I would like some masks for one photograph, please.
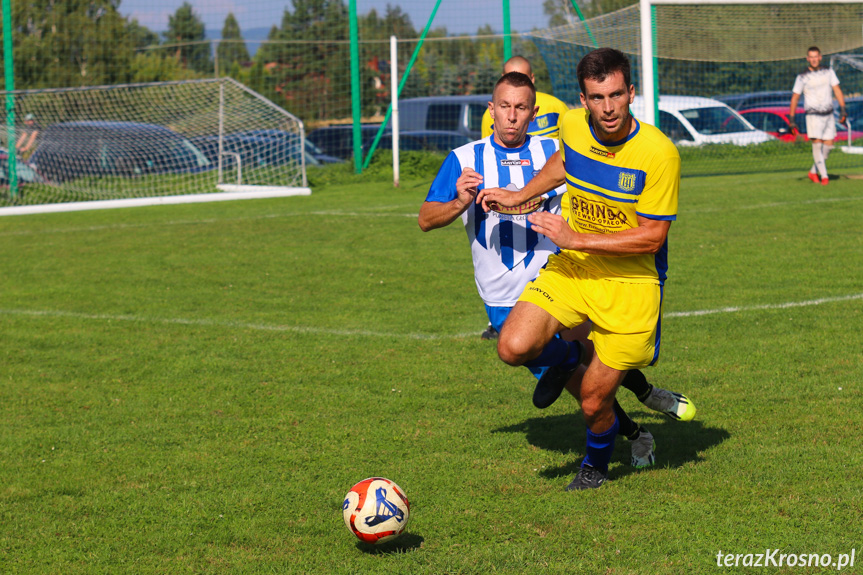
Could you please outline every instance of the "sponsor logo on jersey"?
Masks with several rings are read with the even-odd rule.
[[[621,172],[619,176],[618,185],[619,189],[626,192],[630,192],[634,190],[636,185],[636,173]]]
[[[517,215],[518,214],[527,214],[537,210],[541,207],[545,198],[539,197],[527,201],[517,206],[511,207],[502,206],[493,201],[488,203],[489,207],[494,211],[501,214]]]
[[[500,163],[501,166],[531,166],[531,159],[503,159]]]
[[[580,197],[575,197],[573,200],[573,210],[576,216],[579,221],[599,226],[606,229],[617,229],[626,227],[627,218],[623,212],[602,202],[589,201]]]
[[[594,154],[611,159],[615,158],[615,153],[614,153],[591,146],[589,151]]]
[[[536,121],[538,128],[543,129],[547,128],[549,123],[548,117],[546,116],[542,116],[536,119]]]

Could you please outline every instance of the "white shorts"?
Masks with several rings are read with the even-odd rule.
[[[837,133],[833,114],[818,115],[814,114],[806,114],[806,128],[809,139],[815,139],[829,141],[834,140]]]

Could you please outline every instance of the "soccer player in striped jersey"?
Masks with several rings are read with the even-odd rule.
[[[638,122],[629,111],[634,95],[628,58],[616,49],[602,48],[588,53],[576,67],[584,109],[568,111],[560,128],[560,151],[548,160],[541,171],[519,193],[488,187],[478,192],[476,202],[487,211],[496,206],[520,205],[564,184],[567,190],[563,200],[569,203],[568,220],[549,212],[534,212],[527,217],[532,229],[553,241],[561,250],[551,256],[537,278],[527,285],[502,328],[498,342],[498,355],[509,365],[528,365],[546,353],[546,348],[559,332],[590,321],[594,354],[575,391],[580,400],[587,427],[587,449],[581,468],[566,490],[598,488],[607,480],[608,468],[620,422],[614,408],[616,390],[630,372],[656,363],[659,354],[662,293],[667,265],[667,232],[676,216],[680,175],[680,157],[674,145],[657,128]],[[570,368],[564,364],[551,367],[539,380],[536,388],[556,391],[570,380]],[[682,419],[692,419],[695,407],[681,395]]]
[[[552,95],[536,91],[536,104],[538,111],[528,127],[527,134],[531,136],[544,136],[557,139],[559,134],[559,125],[569,108],[565,103]],[[530,62],[522,56],[513,56],[504,63],[503,74],[511,72],[520,72],[526,75],[535,83],[535,78]],[[486,138],[494,133],[494,125],[491,114],[491,107],[484,112],[481,123],[481,132],[482,138]],[[482,339],[496,339],[499,334],[498,330],[489,322],[487,329],[481,335]]]
[[[537,274],[557,247],[546,237],[533,230],[525,215],[532,210],[542,210],[556,214],[561,214],[561,194],[566,187],[560,186],[523,205],[486,213],[474,200],[478,191],[486,187],[500,187],[515,191],[525,186],[558,150],[557,140],[526,135],[527,128],[536,111],[533,84],[526,75],[514,72],[504,75],[496,84],[491,109],[495,119],[495,130],[493,135],[453,150],[444,161],[421,208],[418,221],[423,232],[443,227],[461,218],[470,241],[477,288],[492,324],[499,330],[524,288]],[[538,379],[551,365],[562,364],[575,373],[573,390],[584,368],[579,364],[588,357],[583,344],[554,337],[541,356],[525,364]],[[679,395],[650,385],[639,370],[634,370],[624,383],[650,408],[678,418]],[[637,467],[653,465],[653,437],[647,430],[634,424],[616,402],[614,408],[620,421],[619,431],[632,441],[632,464]],[[562,392],[563,385],[553,397],[534,394],[534,403],[539,407],[550,405]]]

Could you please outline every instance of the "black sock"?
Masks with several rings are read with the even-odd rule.
[[[641,371],[636,369],[627,372],[621,384],[625,388],[629,390],[635,394],[639,401],[643,402],[650,394],[654,387],[647,381],[645,376]]]
[[[640,435],[642,431],[646,431],[644,427],[640,425],[639,424],[636,430],[632,435],[628,436],[627,437],[628,440],[633,441],[639,438]]]
[[[614,406],[614,410],[619,423],[618,435],[622,435],[628,438],[632,435],[638,433],[640,427],[632,420],[629,417],[615,398]]]

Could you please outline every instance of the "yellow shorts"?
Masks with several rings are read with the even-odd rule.
[[[597,355],[605,365],[622,371],[654,365],[658,360],[660,344],[660,324],[663,286],[653,283],[628,282],[598,277],[564,257],[552,255],[536,279],[527,285],[519,299],[539,306],[569,329],[588,320],[592,322],[590,338],[594,343]]]

